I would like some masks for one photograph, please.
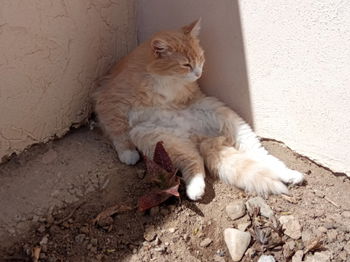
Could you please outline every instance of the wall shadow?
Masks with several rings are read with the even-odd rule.
[[[207,0],[203,0],[199,2],[195,0],[180,0],[176,1],[168,0],[139,0],[137,9],[138,11],[138,38],[140,42],[144,41],[154,33],[161,30],[181,27],[185,24],[191,22],[199,17],[202,17],[202,28],[200,38],[206,54],[206,62],[203,76],[200,80],[200,84],[203,91],[210,95],[216,96],[231,107],[251,125],[254,127],[254,121],[251,106],[251,99],[249,91],[249,87],[241,23],[238,1],[226,0],[215,1]]]

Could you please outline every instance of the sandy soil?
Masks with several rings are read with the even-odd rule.
[[[85,127],[74,131],[62,139],[43,145],[35,146],[19,156],[0,166],[0,261],[31,261],[33,248],[40,247],[40,261],[216,261],[231,261],[223,236],[224,229],[237,226],[252,219],[248,215],[236,220],[230,220],[225,211],[225,207],[235,199],[247,200],[253,196],[208,177],[205,198],[199,202],[191,202],[185,197],[183,185],[181,189],[181,199],[170,199],[159,207],[147,212],[140,212],[134,209],[130,211],[115,214],[112,220],[102,226],[96,226],[91,222],[100,212],[111,206],[122,204],[132,207],[136,206],[138,197],[150,190],[150,185],[145,180],[143,163],[139,163],[136,167],[130,167],[120,164],[113,150],[97,130],[91,131]],[[271,196],[266,200],[274,212],[277,219],[283,215],[292,215],[300,222],[302,235],[298,240],[283,236],[281,245],[273,249],[257,249],[254,236],[243,261],[257,261],[261,254],[272,254],[277,261],[290,261],[297,250],[306,248],[311,239],[319,239],[322,243],[322,247],[315,251],[308,252],[304,257],[304,261],[317,261],[314,252],[318,252],[327,257],[326,261],[350,261],[350,180],[344,176],[338,176],[306,159],[295,154],[289,149],[274,141],[263,142],[270,152],[285,161],[290,167],[306,173],[306,184],[290,188],[291,197]],[[251,224],[247,229],[254,235]]]

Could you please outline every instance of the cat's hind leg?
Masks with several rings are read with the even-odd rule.
[[[196,145],[189,139],[185,137],[183,138],[166,133],[153,131],[154,132],[148,132],[139,127],[131,129],[130,136],[133,142],[147,157],[152,158],[153,156],[155,146],[157,142],[162,141],[165,149],[170,157],[175,167],[179,169],[182,173],[183,178],[186,184],[186,192],[188,197],[192,200],[197,200],[201,199],[205,191],[205,171],[203,159],[200,154]]]
[[[255,193],[264,196],[271,194],[276,194],[287,193],[288,189],[281,180],[277,172],[270,168],[269,165],[257,160],[249,154],[240,152],[231,145],[227,138],[222,136],[220,137],[203,137],[199,143],[200,151],[204,159],[206,165],[210,173],[218,177],[227,184],[231,184],[248,192]]]
[[[195,110],[201,110],[206,112],[207,118],[207,125],[213,129],[216,127],[218,131],[218,135],[223,136],[234,145],[235,148],[239,151],[251,155],[256,159],[269,166],[270,169],[274,170],[281,180],[286,183],[296,184],[301,183],[304,179],[304,175],[297,171],[290,169],[279,159],[269,154],[267,150],[262,145],[259,139],[248,124],[236,113],[217,99],[213,97],[204,97],[192,106]]]

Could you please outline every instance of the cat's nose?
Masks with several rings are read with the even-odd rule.
[[[202,73],[202,70],[198,68],[195,68],[193,72],[194,73],[196,77],[200,77]]]

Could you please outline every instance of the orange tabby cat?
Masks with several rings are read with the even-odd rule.
[[[159,32],[150,39],[139,46],[115,66],[104,80],[100,87],[93,95],[95,103],[95,109],[102,127],[111,140],[118,154],[120,161],[126,164],[135,164],[139,159],[137,148],[151,158],[156,142],[162,141],[176,167],[180,169],[186,184],[188,197],[193,200],[198,200],[203,196],[205,189],[205,166],[212,173],[226,182],[246,190],[264,195],[271,193],[287,193],[287,188],[283,183],[300,183],[303,179],[303,175],[296,171],[288,169],[281,161],[270,155],[261,145],[258,139],[249,126],[234,112],[214,97],[205,96],[200,90],[196,81],[201,75],[204,62],[204,53],[199,43],[200,20],[198,20],[178,30]]]

